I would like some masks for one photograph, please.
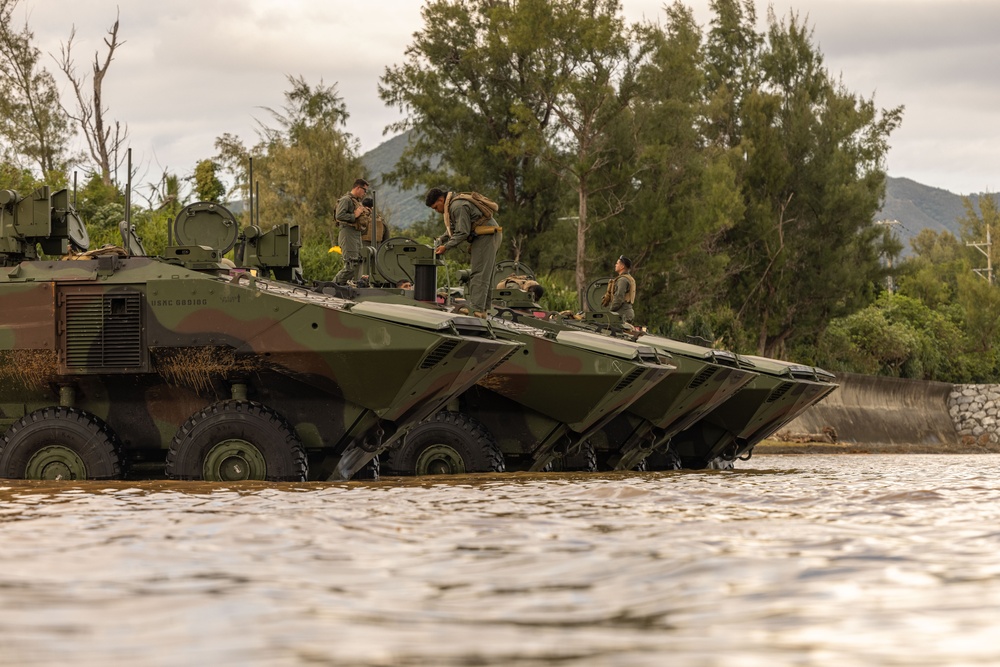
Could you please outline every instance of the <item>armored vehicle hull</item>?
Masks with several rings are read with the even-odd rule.
[[[629,406],[660,385],[673,369],[667,353],[658,353],[649,346],[566,327],[559,330],[528,326],[499,317],[489,319],[498,338],[521,344],[522,349],[449,404],[448,408],[410,431],[396,448],[390,450],[382,458],[383,471],[388,474],[418,475],[509,470],[544,470],[556,459],[587,446],[587,441]],[[373,287],[348,287],[318,282],[316,289],[366,302],[397,303],[422,299],[427,308],[440,310],[434,299],[436,262],[432,248],[408,239],[395,238],[363,253],[365,272]],[[403,281],[413,281],[412,291],[394,287]]]
[[[498,315],[525,325],[548,331],[577,331],[604,332],[603,340],[628,341],[652,349],[670,360],[675,369],[669,376],[593,432],[576,453],[562,458],[556,465],[559,469],[587,471],[600,470],[624,470],[642,467],[645,458],[653,452],[668,449],[671,436],[690,425],[752,379],[753,374],[740,366],[735,355],[648,335],[630,339],[610,336],[608,317],[600,313],[589,313],[584,316],[566,318],[535,310],[527,294],[516,289],[506,288],[494,290],[494,301]]]
[[[740,357],[753,365],[756,377],[743,388],[691,426],[674,436],[671,449],[679,456],[684,467],[697,469],[722,465],[741,457],[747,457],[757,443],[776,432],[804,411],[838,388],[833,375],[820,369],[762,357]]]
[[[630,469],[642,464],[650,454],[668,454],[673,436],[695,423],[754,379],[755,374],[739,364],[736,356],[726,352],[692,345],[656,336],[643,335],[636,339],[638,343],[647,345],[662,353],[670,355],[677,370],[654,391],[641,398],[593,438],[600,462],[608,469]]]
[[[498,340],[481,320],[402,305],[359,304],[239,273],[229,275],[218,262],[218,250],[195,246],[169,248],[165,258],[129,257],[123,251],[69,262],[31,258],[31,252],[5,253],[0,286],[0,477],[49,479],[115,478],[138,473],[189,479],[347,479],[371,462],[379,450],[394,444],[408,428],[433,414],[515,351],[518,344]],[[28,249],[34,239],[19,237],[16,223],[5,232]],[[47,193],[36,193],[33,211],[43,210]]]
[[[414,474],[498,471],[503,470],[545,470],[555,458],[573,450],[617,415],[664,380],[673,369],[647,347],[580,332],[568,331],[554,334],[493,319],[494,329],[499,338],[524,345],[520,350],[450,404],[447,412],[412,429],[397,447],[388,451],[382,462],[386,474]],[[470,425],[466,444],[459,438],[446,439],[441,423]],[[492,456],[465,456],[464,451],[489,450]],[[483,468],[483,462],[500,462],[504,463]]]

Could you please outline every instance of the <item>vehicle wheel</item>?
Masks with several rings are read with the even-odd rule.
[[[486,472],[503,472],[505,468],[504,456],[492,436],[481,423],[470,417],[461,413],[441,411],[411,429],[399,445],[383,453],[383,464],[388,474],[413,475],[456,474]]]
[[[307,460],[304,447],[287,422],[274,411],[256,402],[241,400],[229,400],[216,403],[194,415],[180,428],[172,441],[167,455],[166,474],[172,479],[219,481],[265,480],[272,481],[305,481],[307,477]]]
[[[565,455],[558,457],[551,462],[546,472],[559,471],[582,472],[597,472],[599,468],[596,450],[592,442],[589,439],[582,442],[578,450],[571,454]]]
[[[655,471],[678,470],[685,467],[679,457],[673,450],[669,448],[665,450],[657,450],[650,453],[643,461],[646,471]]]
[[[378,454],[362,467],[359,471],[355,473],[351,479],[356,480],[378,480],[380,477],[380,459]]]
[[[78,409],[63,407],[45,407],[30,414],[11,425],[0,441],[0,475],[8,478],[42,480],[118,479],[122,477],[121,442],[104,421],[94,415]]]
[[[643,472],[647,472],[647,458],[643,458],[637,465],[632,468],[633,471]]]

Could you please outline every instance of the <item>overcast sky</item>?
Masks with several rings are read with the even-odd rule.
[[[214,139],[227,131],[253,143],[254,118],[268,119],[261,107],[281,108],[288,75],[303,75],[309,83],[336,83],[350,113],[347,129],[360,140],[362,151],[370,150],[389,137],[382,132],[400,113],[384,106],[377,96],[377,81],[387,67],[403,62],[404,50],[421,24],[419,0],[190,0],[21,0],[18,17],[27,19],[40,49],[56,57],[75,24],[74,50],[79,71],[88,73],[97,49],[120,8],[120,48],[105,80],[104,95],[111,116],[128,123],[135,162],[145,165],[148,180],[165,170],[188,175],[198,160],[214,156]],[[996,0],[775,0],[772,4],[779,17],[793,10],[807,18],[830,72],[840,76],[850,91],[874,98],[878,107],[906,106],[902,127],[892,135],[888,166],[889,176],[904,177],[960,194],[1000,190],[1000,41],[995,34],[1000,22],[1000,3]],[[661,0],[624,0],[623,9],[629,21],[662,18]],[[702,26],[709,21],[708,0],[687,0]],[[65,96],[71,94],[53,58],[46,65],[57,74]],[[763,25],[768,4],[757,2],[757,13]]]

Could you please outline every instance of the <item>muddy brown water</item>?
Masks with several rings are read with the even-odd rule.
[[[164,482],[60,484],[0,481],[0,665],[738,665],[994,665],[1000,663],[1000,455],[757,456],[734,471],[591,475],[499,475],[321,484],[205,484]]]

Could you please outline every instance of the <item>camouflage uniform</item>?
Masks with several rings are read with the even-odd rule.
[[[609,308],[612,312],[618,313],[621,317],[623,322],[630,323],[634,320],[634,313],[633,304],[635,297],[635,282],[631,275],[626,272],[611,280],[614,286],[611,300]]]
[[[498,251],[502,241],[502,231],[489,235],[476,235],[471,231],[478,225],[498,226],[495,216],[487,219],[474,203],[464,200],[456,200],[451,203],[449,210],[452,230],[450,238],[444,243],[445,249],[451,249],[464,242],[469,242],[471,251],[469,291],[467,299],[472,309],[479,312],[487,312],[490,305],[490,295],[493,282],[493,271]]]
[[[362,235],[361,220],[355,217],[354,212],[361,204],[361,199],[355,197],[349,192],[338,200],[335,216],[336,223],[339,228],[338,239],[338,244],[341,248],[344,267],[334,278],[334,282],[345,285],[348,280],[357,280],[361,261]]]

